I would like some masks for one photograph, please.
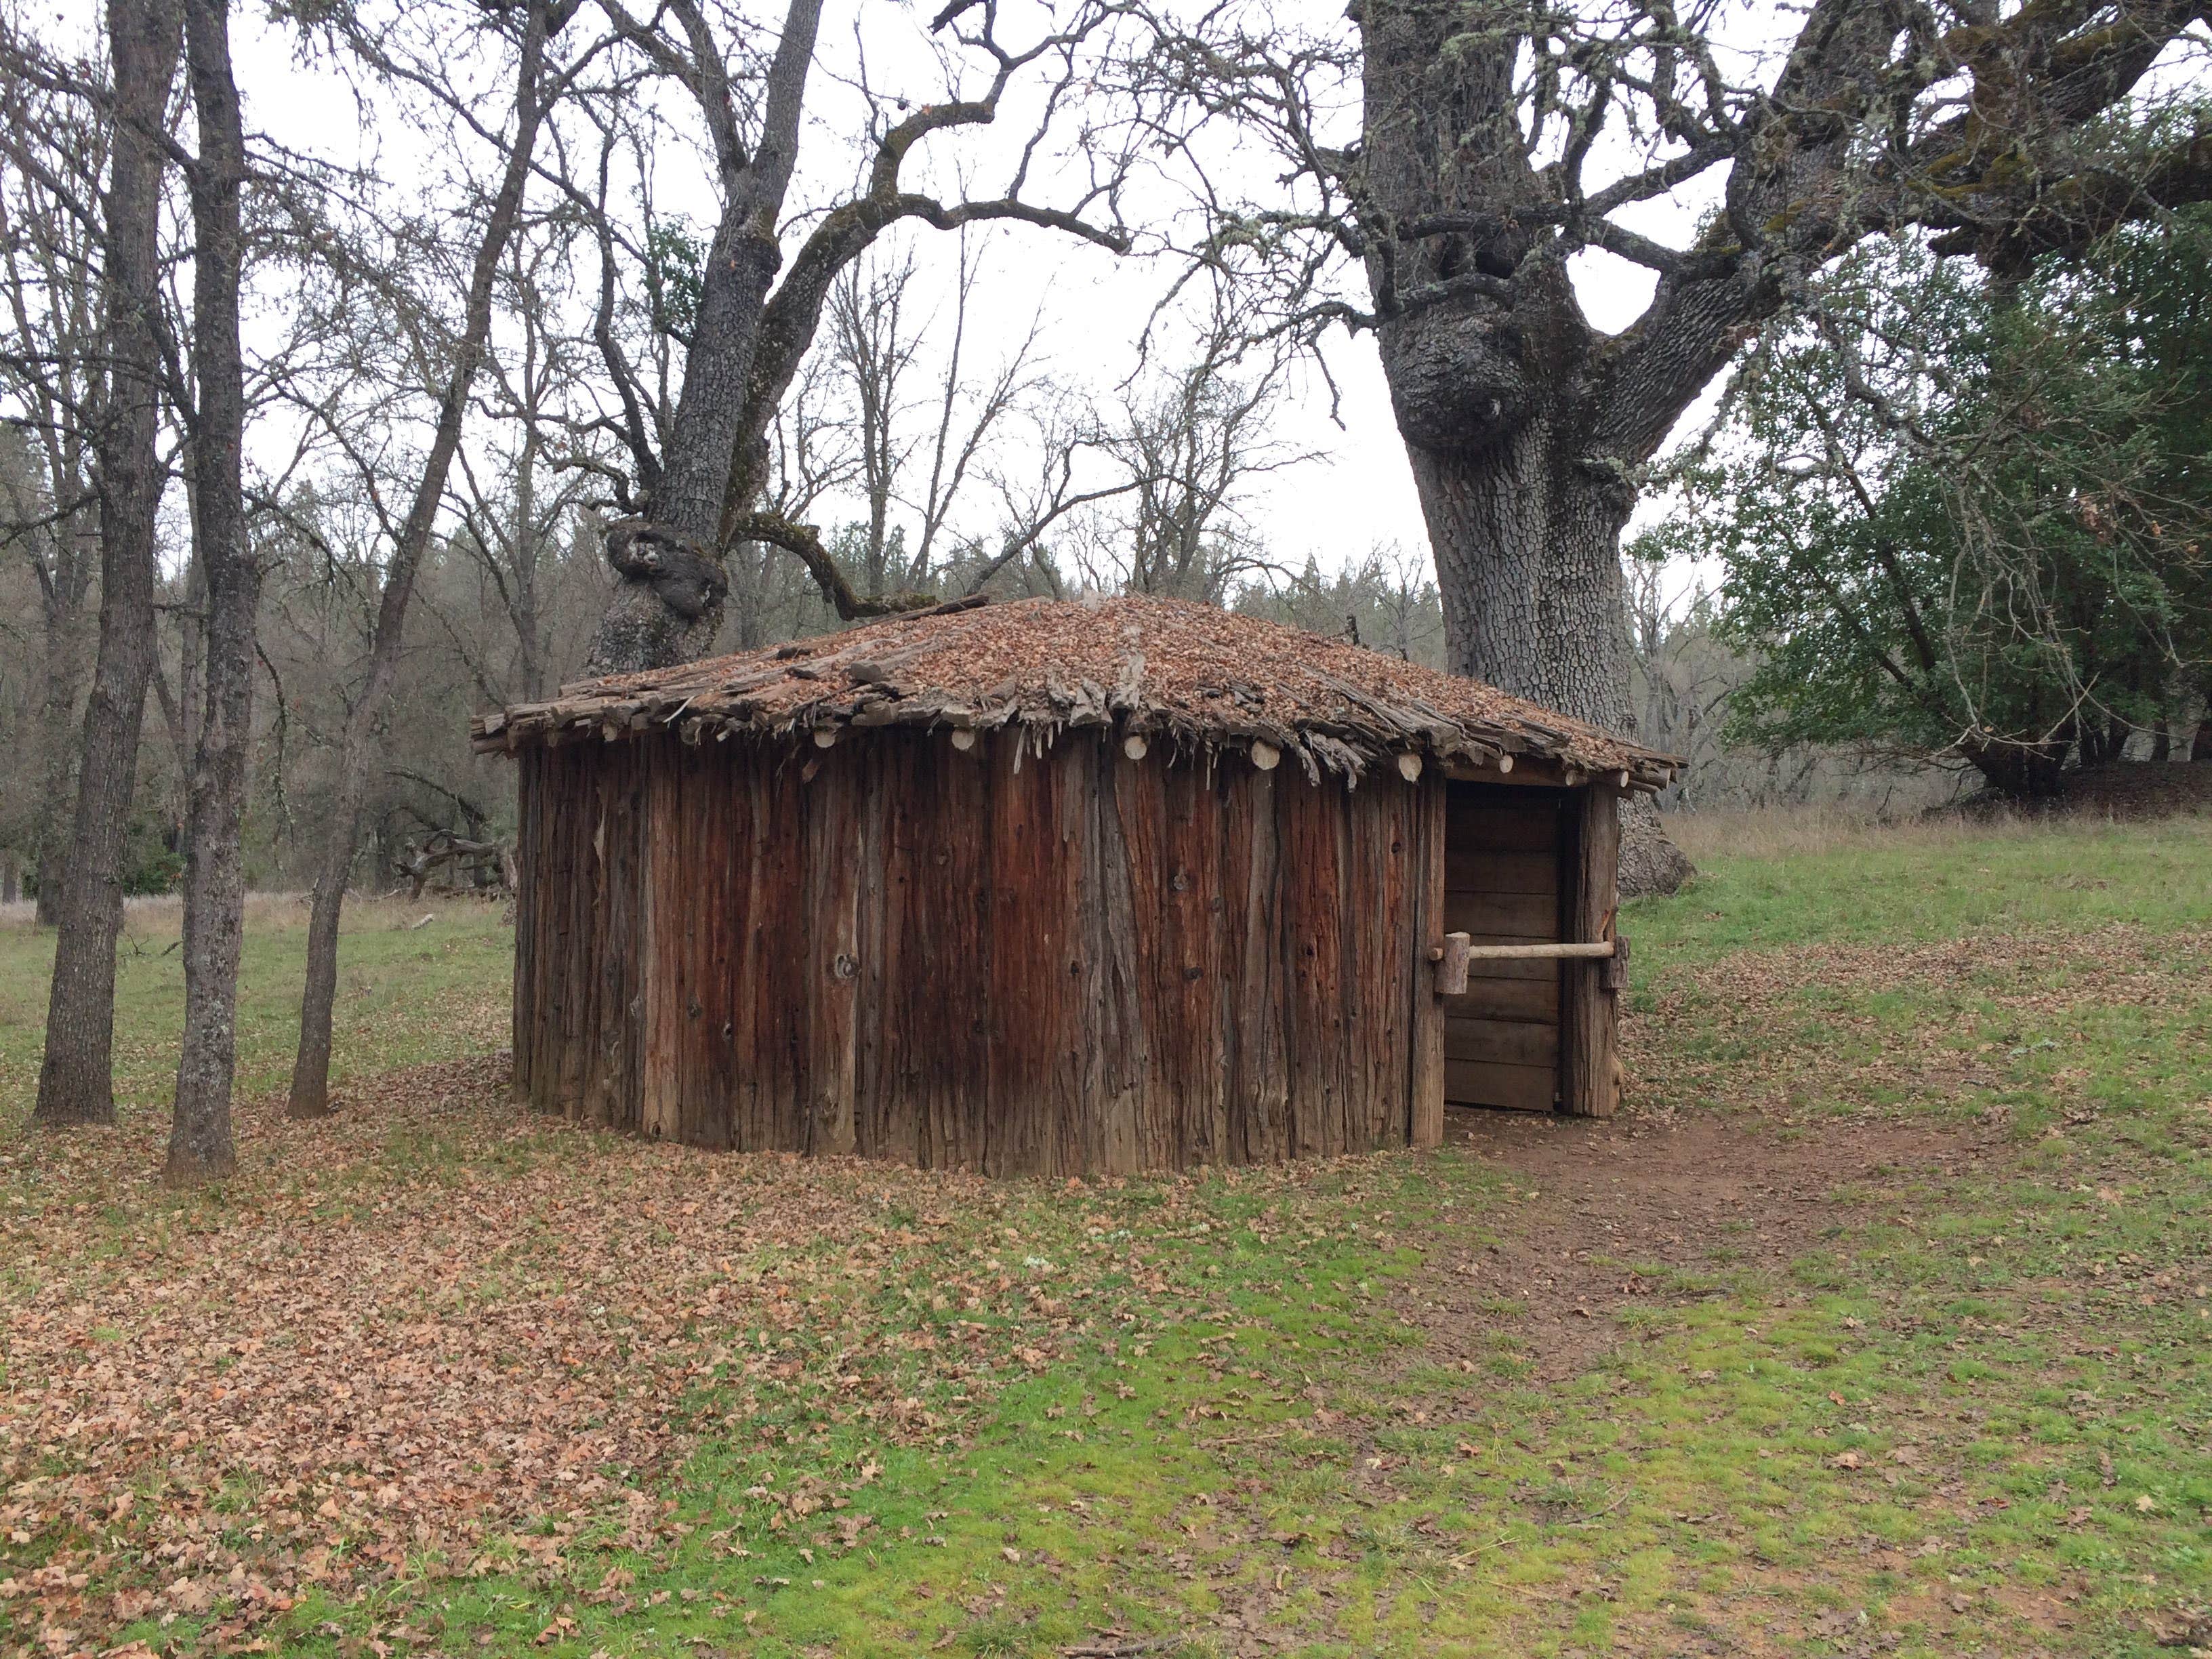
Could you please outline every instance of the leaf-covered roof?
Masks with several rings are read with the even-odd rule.
[[[1344,641],[1194,603],[1127,596],[948,605],[792,644],[564,685],[557,697],[478,717],[472,726],[478,748],[492,750],[674,727],[690,742],[738,736],[786,738],[843,727],[1019,728],[1042,748],[1064,729],[1107,726],[1197,752],[1267,745],[1317,776],[1329,771],[1355,781],[1365,769],[1409,755],[1493,769],[1506,757],[1544,762],[1566,774],[1613,775],[1630,787],[1662,787],[1680,761],[1467,678],[1443,673]]]

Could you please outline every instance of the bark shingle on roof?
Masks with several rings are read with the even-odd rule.
[[[1413,754],[1474,766],[1496,766],[1501,757],[1531,757],[1575,774],[1625,774],[1631,787],[1655,789],[1668,781],[1679,761],[1483,684],[1273,623],[1185,601],[1128,596],[947,605],[787,645],[565,685],[556,698],[477,717],[471,726],[480,750],[511,749],[594,734],[611,738],[672,726],[686,738],[786,738],[851,727],[1016,728],[1042,748],[1065,729],[1107,726],[1200,753],[1261,745],[1297,760],[1314,778],[1329,771],[1355,781],[1366,769]]]

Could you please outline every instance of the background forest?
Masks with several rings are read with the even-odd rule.
[[[1662,811],[1805,801],[1909,812],[1972,785],[2008,803],[2047,803],[2115,763],[2210,758],[2205,280],[2212,157],[2200,9],[2135,0],[2109,9],[1710,5],[1230,7],[954,0],[942,10],[569,0],[234,9],[225,0],[108,0],[100,15],[0,11],[0,898],[27,890],[58,934],[38,1115],[106,1121],[119,894],[179,890],[186,989],[170,1177],[223,1172],[246,891],[311,895],[294,1115],[325,1113],[340,915],[349,891],[428,878],[500,883],[507,780],[465,748],[465,715],[590,673],[659,667],[964,596],[1132,591],[1249,610],[1433,664],[1690,757]],[[1648,800],[1623,808],[1623,890],[1673,891],[1690,869]]]
[[[1713,421],[1685,434],[1657,475],[1668,489],[1628,547],[1624,611],[1640,732],[1692,762],[1662,803],[1673,811],[1802,804],[1908,812],[1981,787],[2027,793],[2028,772],[2121,760],[2184,761],[2203,750],[2205,664],[2212,659],[2212,563],[2203,552],[2212,442],[2212,223],[2194,209],[2004,290],[1909,247],[1877,246],[1834,272],[1816,314],[1773,331],[1737,374]],[[1005,559],[982,541],[947,535],[948,474],[975,465],[996,430],[1066,418],[1062,391],[1016,362],[985,388],[919,383],[966,309],[915,319],[910,258],[843,283],[799,398],[778,431],[778,497],[796,518],[823,504],[867,512],[833,530],[827,547],[861,592],[980,586],[1002,598],[1126,587],[1223,605],[1443,666],[1443,611],[1427,556],[1389,544],[1329,567],[1274,558],[1241,512],[1285,450],[1270,429],[1279,385],[1236,382],[1204,363],[1056,452],[1059,465],[1085,443],[1112,466],[1107,494]],[[512,818],[505,769],[468,749],[470,713],[546,694],[579,670],[612,586],[586,481],[552,466],[525,422],[520,449],[465,458],[447,532],[433,540],[419,578],[356,880],[394,886],[429,836],[497,841]],[[376,626],[382,557],[375,494],[307,489],[269,514],[258,544],[265,573],[247,856],[256,887],[304,886],[334,830],[336,753]],[[0,458],[15,556],[0,565],[0,872],[29,897],[66,824],[74,732],[85,691],[98,587],[81,514],[53,519],[52,459],[19,423]],[[156,726],[131,832],[132,890],[166,891],[181,870],[195,594],[188,548],[168,559]],[[715,649],[749,649],[843,625],[806,568],[773,546],[744,546]],[[520,313],[524,395],[543,400],[556,354]],[[952,432],[945,409],[974,397],[969,429]],[[1979,727],[2008,739],[1976,750],[1960,737]],[[15,248],[19,304],[36,295]]]

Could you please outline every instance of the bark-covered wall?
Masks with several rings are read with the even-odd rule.
[[[523,750],[514,1046],[518,1090],[542,1109],[702,1145],[865,1154],[1008,1175],[1111,1172],[1282,1159],[1435,1140],[1442,1130],[1442,1021],[1426,956],[1442,933],[1443,784],[1375,777],[1356,791],[1226,757],[1212,765],[1126,757],[1117,744],[1084,734],[1018,760],[1013,737],[984,738],[963,753],[944,733],[853,732],[830,750],[639,739]]]

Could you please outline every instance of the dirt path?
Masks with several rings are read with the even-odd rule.
[[[1663,1285],[1654,1267],[1710,1272],[1723,1265],[1778,1271],[1856,1208],[1838,1209],[1838,1188],[1912,1170],[1939,1176],[1966,1171],[1990,1154],[1980,1133],[1892,1123],[1842,1121],[1796,1130],[1749,1115],[1655,1121],[1628,1116],[1609,1122],[1501,1112],[1453,1110],[1445,1139],[1505,1170],[1520,1194],[1495,1243],[1472,1252],[1438,1252],[1405,1288],[1405,1314],[1424,1328],[1430,1340],[1414,1364],[1479,1359],[1488,1352],[1501,1298],[1527,1310],[1512,1325],[1528,1343],[1540,1377],[1559,1379],[1583,1369],[1614,1340],[1616,1309]]]

